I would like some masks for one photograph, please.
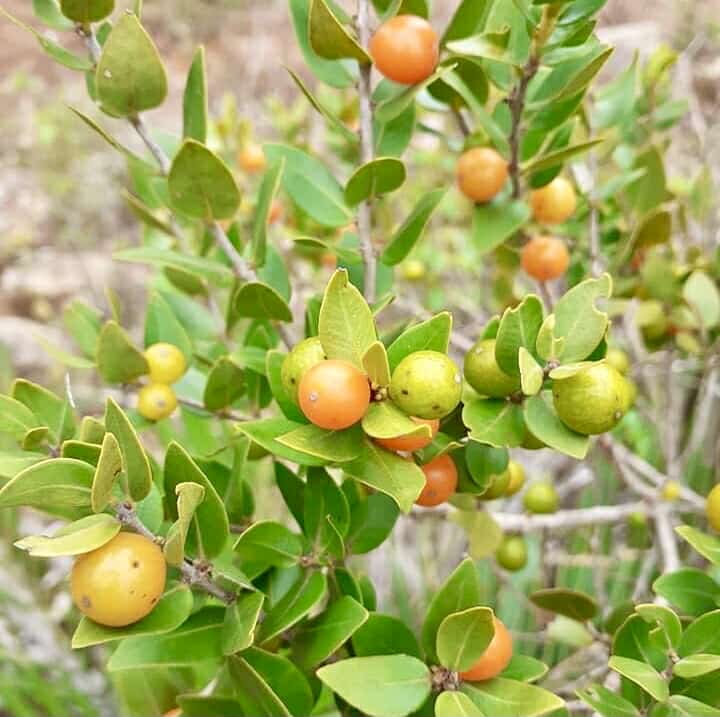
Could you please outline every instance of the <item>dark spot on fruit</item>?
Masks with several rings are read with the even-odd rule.
[[[296,382],[296,380],[293,376],[290,380],[292,384],[295,384]]]
[[[432,406],[433,410],[439,410],[440,408],[441,407],[437,404],[435,404]]]
[[[83,608],[89,609],[92,607],[92,603],[90,599],[87,595],[83,595],[81,599],[81,604]]]
[[[409,395],[409,391],[405,389],[402,389],[401,393],[404,395]]]
[[[155,604],[157,601],[157,597],[155,597],[151,600],[151,604]]]
[[[139,561],[135,560],[132,563],[132,567],[135,568],[139,568],[140,564],[139,565]]]

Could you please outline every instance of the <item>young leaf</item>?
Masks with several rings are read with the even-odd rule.
[[[207,137],[208,114],[207,87],[205,65],[205,52],[203,46],[199,46],[196,51],[188,74],[183,97],[183,137],[193,139],[205,144]]]
[[[99,458],[92,483],[91,502],[92,508],[95,513],[101,513],[107,506],[111,500],[113,488],[116,481],[122,472],[122,454],[120,446],[114,434],[107,432],[104,436]]]
[[[328,60],[353,59],[363,64],[371,64],[371,58],[349,31],[338,19],[324,0],[310,0],[309,15],[309,37],[310,45],[318,56]]]
[[[107,431],[115,436],[122,452],[123,464],[130,496],[134,501],[140,501],[147,496],[151,489],[152,483],[152,474],[148,458],[135,430],[128,418],[119,406],[112,398],[108,398],[106,404],[105,421],[105,427]]]
[[[387,351],[391,372],[408,355],[417,351],[432,350],[447,354],[452,326],[452,315],[448,312],[442,312],[423,322],[411,327],[403,332],[389,347]]]
[[[307,424],[277,438],[278,442],[294,450],[299,451],[332,463],[346,463],[355,459],[361,454],[363,444],[360,426],[356,425],[344,430],[327,430],[312,424]]]
[[[520,369],[518,359],[519,350],[523,346],[529,353],[534,354],[538,334],[544,319],[544,313],[543,304],[537,296],[529,294],[516,307],[507,309],[503,315],[498,328],[495,347],[495,358],[500,368],[507,374],[513,376],[520,376]]]
[[[534,436],[548,446],[579,460],[583,460],[589,449],[589,437],[576,433],[565,426],[556,415],[552,402],[552,396],[549,391],[545,391],[535,396],[529,397],[524,403],[524,416],[527,427]]]
[[[598,612],[598,605],[592,597],[584,593],[564,588],[549,588],[536,591],[530,594],[529,598],[532,603],[545,610],[582,622],[592,620]]]
[[[520,446],[524,438],[524,425],[521,405],[502,399],[472,399],[465,403],[462,414],[463,421],[469,430],[472,440],[499,448],[507,446]]]
[[[609,668],[617,672],[638,685],[655,699],[661,702],[666,700],[669,696],[669,689],[667,683],[659,673],[649,665],[643,662],[637,660],[616,656],[612,656],[608,663]]]
[[[232,218],[240,205],[240,192],[231,172],[221,158],[195,139],[186,139],[173,160],[168,177],[169,198],[174,209],[188,217],[212,221]]]
[[[184,584],[180,583],[170,588],[161,598],[150,614],[141,620],[126,627],[106,627],[92,621],[86,617],[82,618],[72,637],[72,649],[79,649],[135,636],[148,636],[169,633],[180,627],[188,618],[193,606],[193,597],[190,588]]]
[[[108,321],[102,328],[97,342],[96,359],[99,372],[103,379],[109,383],[131,383],[141,376],[147,374],[149,370],[145,356],[135,346],[131,341],[124,330],[114,321]]]
[[[412,250],[422,236],[430,220],[432,214],[446,194],[446,190],[442,188],[431,191],[422,197],[415,206],[405,221],[394,233],[390,239],[381,257],[381,261],[388,266],[393,266],[404,260]]]
[[[241,596],[226,609],[222,635],[222,646],[223,654],[227,656],[243,651],[253,644],[256,628],[265,597],[262,592],[247,592]]]
[[[134,14],[124,13],[114,25],[104,45],[95,76],[95,87],[102,109],[110,115],[122,117],[134,116],[141,112],[155,108],[162,104],[167,94],[167,78],[161,59],[153,42]]]
[[[267,238],[267,228],[273,200],[280,186],[285,165],[285,160],[283,157],[278,163],[273,165],[264,175],[258,193],[257,205],[255,211],[253,223],[252,246],[252,258],[256,267],[262,267],[266,262]]]
[[[303,544],[300,537],[279,523],[268,521],[260,521],[255,523],[242,533],[234,545],[234,550],[242,560],[251,561],[256,561],[279,567],[287,567],[298,563],[303,551]]]
[[[347,474],[363,483],[392,497],[403,512],[409,512],[424,486],[426,481],[423,472],[415,463],[404,459],[396,454],[386,450],[366,439],[363,444],[363,450],[359,457],[352,462],[344,464],[343,468]]]
[[[387,351],[384,345],[381,341],[374,341],[368,348],[363,356],[362,361],[363,368],[367,374],[372,384],[380,388],[389,386],[390,380],[390,370],[388,360]]]
[[[205,495],[205,488],[198,483],[186,482],[175,485],[175,491],[177,498],[177,520],[171,525],[163,545],[163,552],[169,565],[179,567],[183,564],[186,539],[196,510],[203,500]]]
[[[431,438],[431,430],[429,425],[414,422],[388,399],[371,403],[366,414],[362,420],[363,431],[369,436],[373,438],[420,437]]]
[[[540,392],[543,384],[544,376],[543,369],[537,362],[531,353],[523,346],[521,346],[518,355],[518,360],[520,371],[522,391],[527,396],[533,396]]]
[[[30,536],[14,543],[15,547],[28,552],[30,556],[41,557],[73,556],[90,552],[109,542],[120,530],[121,524],[115,517],[105,514],[88,516],[63,527],[51,537],[37,536]]]
[[[333,275],[326,288],[319,316],[319,337],[326,355],[330,359],[343,359],[362,369],[362,361],[366,351],[376,340],[376,331],[371,311],[365,300],[355,286],[349,283],[347,270],[339,269]]]
[[[300,628],[293,640],[292,651],[293,660],[304,670],[309,670],[324,661],[333,654],[352,637],[355,632],[367,619],[369,614],[367,610],[353,598],[345,596],[333,603],[323,612]]]
[[[351,206],[355,206],[366,200],[395,191],[403,184],[406,178],[405,166],[400,160],[390,157],[379,157],[356,169],[346,184],[344,195],[346,202]]]
[[[450,614],[441,623],[437,633],[436,644],[436,651],[441,665],[455,671],[467,670],[477,662],[488,647],[495,634],[493,610],[486,607],[474,607],[463,611]]]
[[[365,714],[375,717],[383,717],[390,714],[402,717],[413,712],[421,706],[431,692],[430,673],[426,665],[415,658],[405,655],[386,655],[388,656],[357,657],[344,660],[322,667],[316,673],[318,678],[345,701]]]

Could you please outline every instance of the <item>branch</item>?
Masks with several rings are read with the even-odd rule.
[[[655,529],[663,565],[663,573],[673,572],[679,569],[681,565],[679,557],[677,541],[671,518],[671,507],[665,503],[658,506],[655,515]]]
[[[143,119],[140,115],[134,115],[128,120],[150,152],[158,164],[163,175],[167,175],[170,171],[171,163],[170,159],[163,150],[152,138],[148,128]]]
[[[371,96],[372,90],[371,80],[372,64],[359,63],[359,127],[360,161],[363,166],[374,158],[373,137],[373,112]],[[357,219],[360,248],[364,265],[364,295],[369,304],[375,302],[376,278],[376,257],[372,242],[372,234],[370,200],[365,200],[358,207]],[[357,11],[357,27],[360,44],[367,49],[370,39],[369,8],[370,0],[358,0]]]
[[[197,587],[227,604],[234,602],[236,598],[236,594],[223,588],[211,579],[212,565],[196,560],[185,559],[180,569],[184,582],[191,586]],[[156,544],[162,545],[163,539],[153,534],[139,519],[132,505],[128,503],[121,503],[116,506],[115,510],[118,518],[122,524]]]

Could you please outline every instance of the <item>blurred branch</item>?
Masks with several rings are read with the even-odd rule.
[[[671,507],[667,504],[661,504],[657,506],[655,514],[655,529],[663,565],[663,573],[674,572],[680,568],[680,562],[677,541],[677,537],[673,528],[671,513]]]
[[[528,533],[543,529],[569,529],[591,525],[610,524],[621,522],[629,516],[636,512],[651,512],[648,503],[640,501],[620,505],[596,506],[588,508],[561,510],[551,514],[536,514],[530,515],[523,513],[514,514],[497,512],[491,513],[492,517],[504,531]]]

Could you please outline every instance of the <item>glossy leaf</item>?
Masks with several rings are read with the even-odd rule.
[[[473,210],[472,238],[474,246],[482,254],[487,254],[495,249],[521,229],[530,218],[530,208],[526,202],[516,201],[507,202],[496,201],[483,204],[477,204]]]
[[[385,387],[389,386],[390,380],[390,372],[387,351],[384,345],[381,341],[374,341],[368,348],[363,356],[362,362],[363,368],[367,374],[372,384],[378,387]]]
[[[591,685],[577,691],[577,694],[580,699],[591,707],[603,717],[641,717],[638,709],[630,702],[621,696],[601,685]]]
[[[528,398],[524,403],[524,414],[526,425],[532,434],[548,446],[579,460],[584,459],[589,449],[589,438],[568,429],[557,416],[552,405],[552,396],[549,391],[545,391],[538,395]]]
[[[533,294],[529,294],[515,307],[507,309],[501,319],[496,336],[495,353],[496,360],[502,371],[511,376],[520,376],[520,369],[518,359],[519,350],[522,346],[533,355],[538,334],[544,319],[544,312],[543,305],[539,298]]]
[[[203,395],[203,402],[206,408],[211,411],[219,411],[233,404],[238,398],[244,394],[246,389],[245,372],[232,358],[225,356],[217,360],[210,371]]]
[[[30,556],[41,557],[73,556],[90,552],[100,547],[111,540],[120,530],[121,524],[115,517],[106,514],[88,516],[63,527],[54,533],[52,537],[36,536],[30,536],[14,543],[15,547],[28,552]]]
[[[356,169],[348,181],[344,192],[345,200],[350,206],[354,206],[366,200],[395,191],[404,183],[406,176],[405,166],[400,160],[390,157],[379,157]],[[319,3],[323,0],[314,0]]]
[[[243,560],[252,561],[258,561],[279,567],[285,567],[297,564],[303,552],[303,545],[300,537],[281,524],[273,521],[258,521],[244,531],[235,543],[234,550]]]
[[[418,437],[431,438],[431,430],[429,425],[415,423],[388,399],[383,401],[372,402],[362,420],[363,431],[369,436],[375,438]]]
[[[362,433],[358,425],[342,430],[329,430],[321,428],[313,424],[307,424],[277,438],[278,442],[294,450],[299,451],[332,463],[346,463],[355,459],[359,456],[362,450]]]
[[[388,348],[387,352],[391,371],[408,355],[417,351],[432,350],[447,354],[452,326],[452,315],[448,312],[442,312],[425,321],[406,329]]]
[[[444,691],[439,694],[435,702],[434,711],[435,717],[486,717],[480,709],[468,696],[461,692],[457,691]]]
[[[303,425],[280,417],[243,422],[237,426],[238,430],[263,448],[277,457],[291,461],[300,465],[321,466],[328,464],[326,460],[289,448],[281,443],[276,439]]]
[[[674,572],[660,576],[653,584],[653,590],[659,595],[686,614],[697,616],[713,610],[717,607],[717,601],[720,596],[720,585],[708,575],[699,570],[692,568],[683,568]]]
[[[260,592],[248,592],[238,597],[234,603],[227,607],[224,622],[222,636],[222,651],[225,656],[241,652],[251,646],[254,642],[255,632],[263,605],[266,597]]]
[[[175,567],[180,567],[183,563],[185,555],[185,544],[196,509],[203,501],[205,494],[205,488],[198,483],[186,482],[175,485],[175,492],[177,496],[177,509],[178,519],[171,525],[163,545],[163,551],[167,563]]]
[[[495,634],[493,610],[486,607],[474,607],[463,611],[450,614],[443,620],[438,629],[436,641],[436,651],[441,665],[455,671],[469,670],[479,659],[487,649]]]
[[[564,704],[563,700],[550,692],[530,684],[519,682],[498,677],[492,680],[471,684],[465,683],[461,689],[484,714],[496,717],[539,717],[553,712],[562,708]]]
[[[538,590],[530,594],[529,598],[531,602],[542,609],[582,622],[591,620],[597,615],[598,605],[592,597],[582,592],[563,588],[548,588],[546,589]]]
[[[272,287],[265,283],[253,281],[240,286],[233,298],[233,309],[236,316],[250,318],[288,322],[292,321],[292,313],[285,299]]]
[[[352,645],[355,655],[360,656],[395,654],[405,654],[421,659],[421,652],[417,639],[414,634],[402,620],[392,616],[373,612],[369,616],[364,624],[355,631],[352,637]]]
[[[638,685],[655,699],[662,702],[668,698],[669,694],[669,689],[667,683],[659,673],[646,663],[631,659],[617,656],[612,656],[609,661],[608,666],[612,669],[633,682]]]

